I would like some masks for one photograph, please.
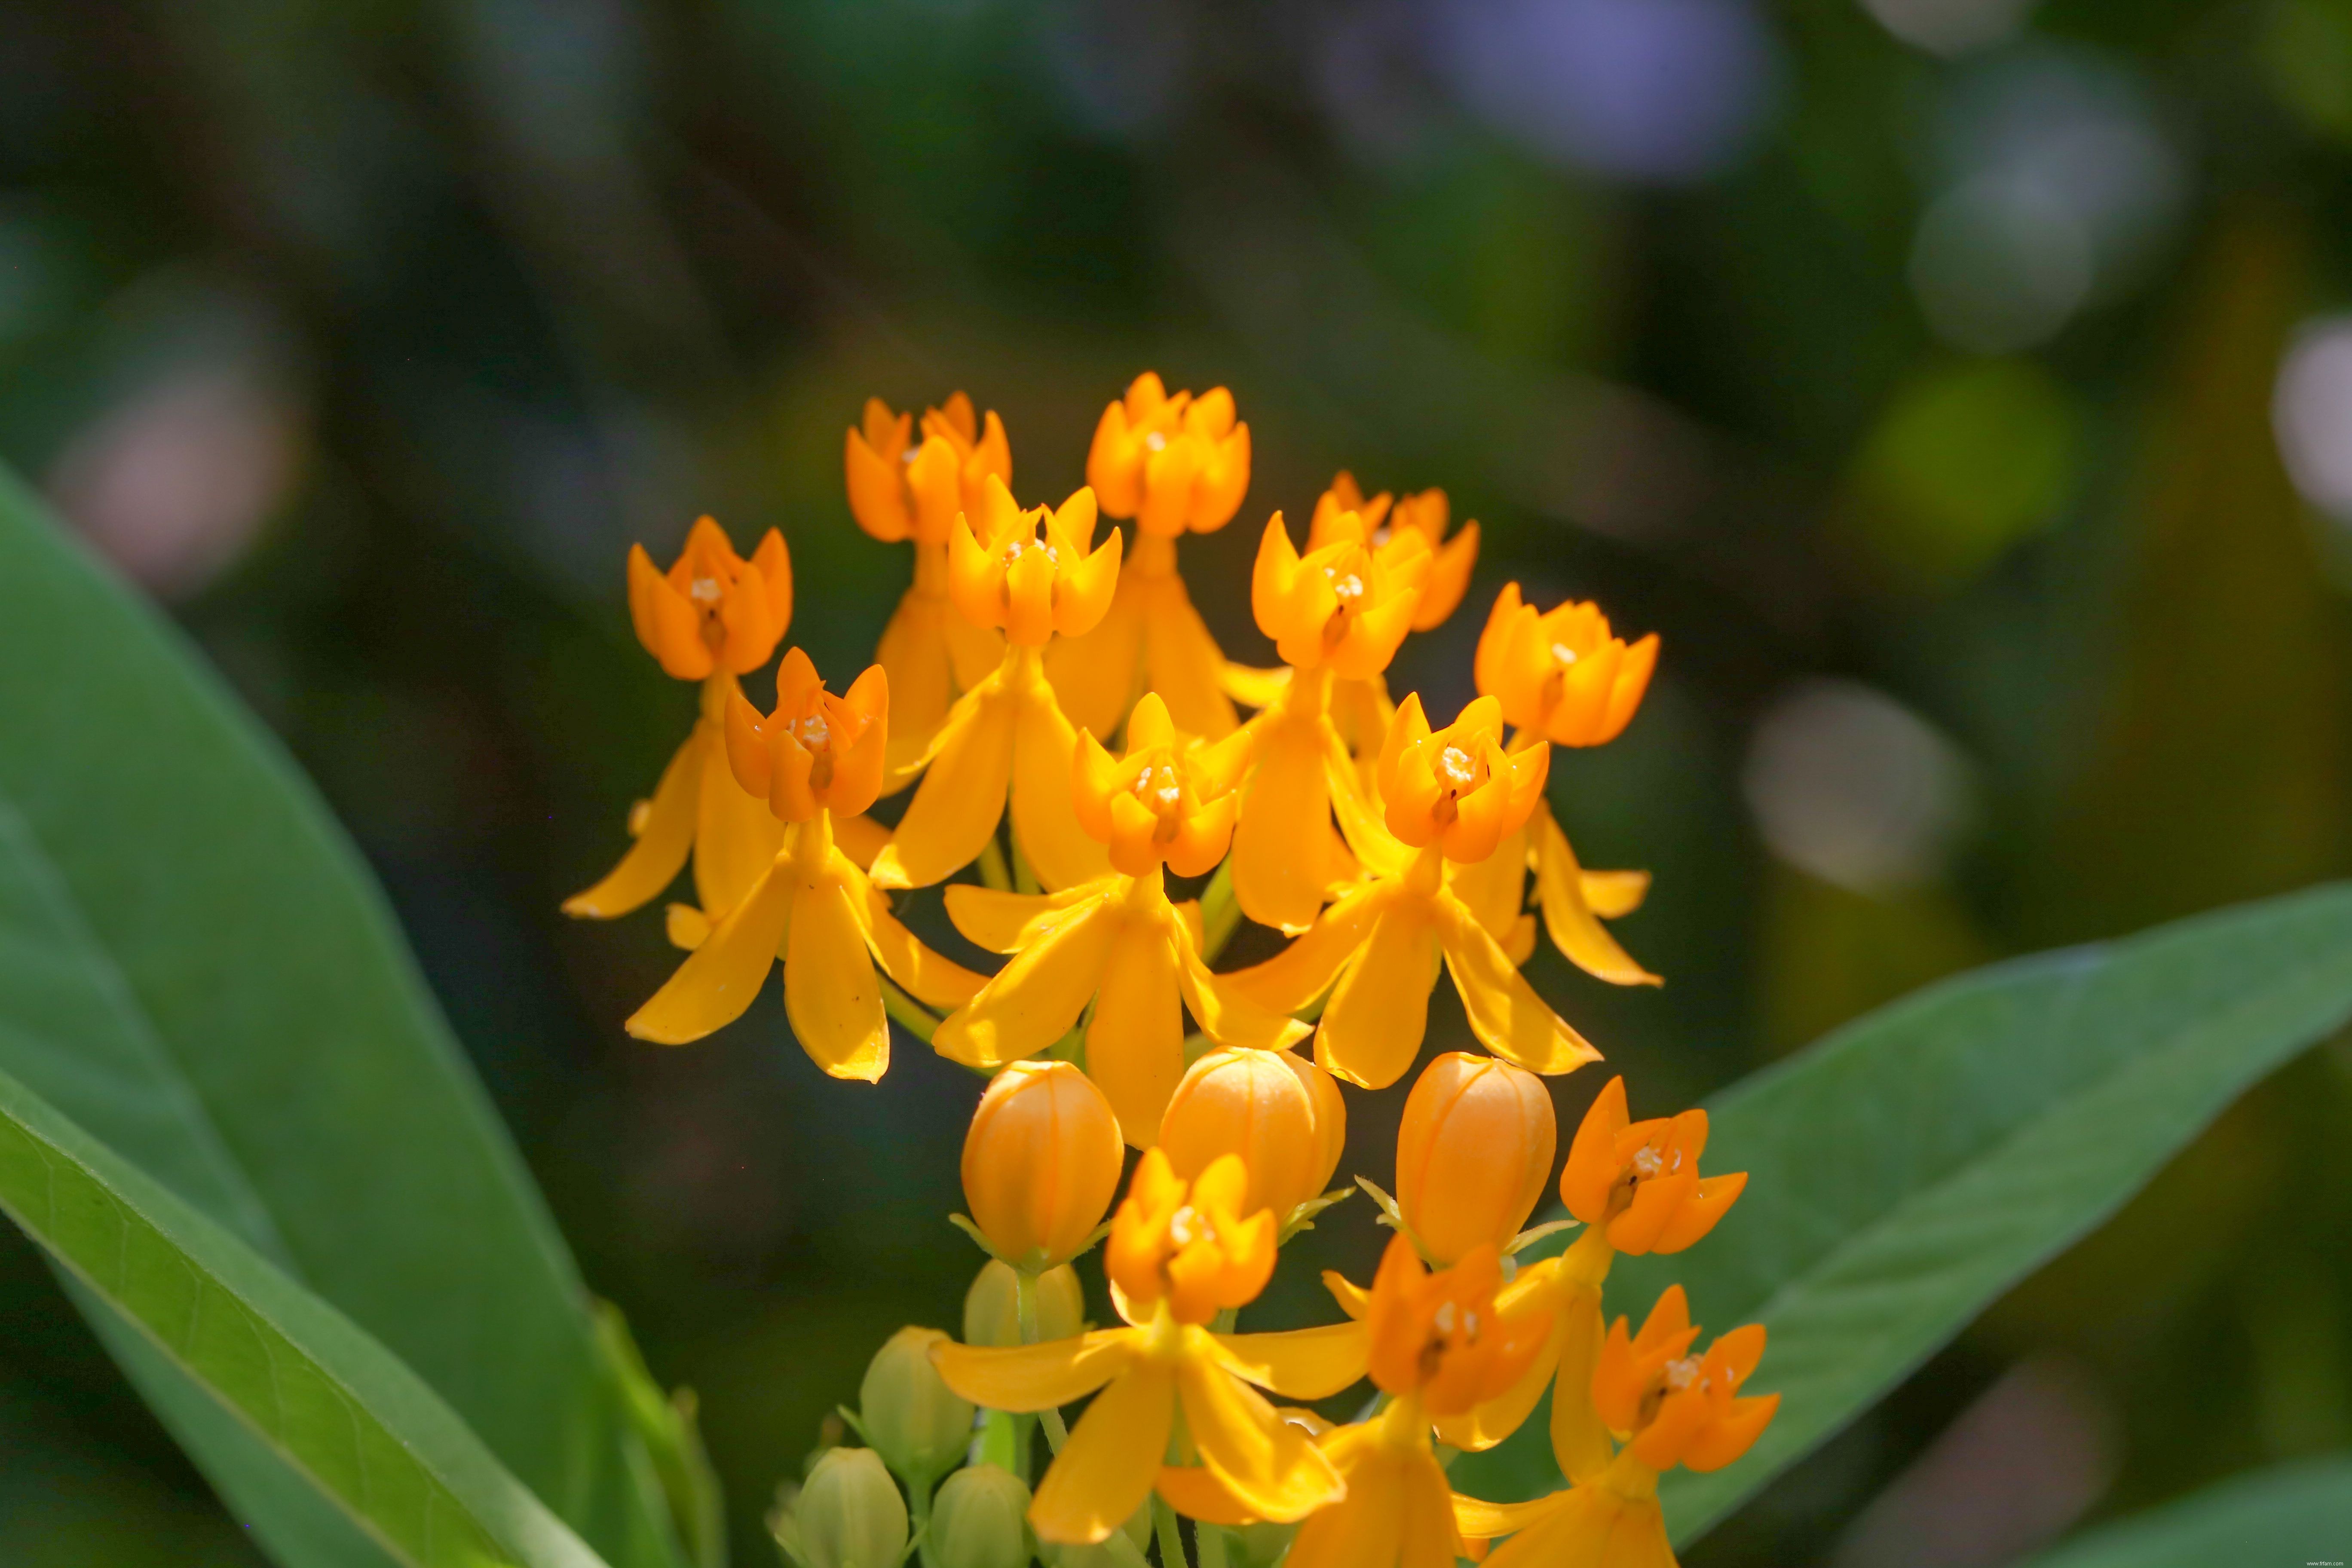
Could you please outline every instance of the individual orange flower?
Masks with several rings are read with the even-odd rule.
[[[1086,1033],[1087,1071],[1109,1099],[1129,1143],[1150,1147],[1183,1068],[1184,1014],[1188,1008],[1204,1034],[1221,1045],[1277,1048],[1305,1036],[1307,1026],[1234,994],[1200,957],[1198,933],[1166,896],[1161,862],[1192,876],[1208,871],[1223,856],[1232,820],[1232,792],[1248,754],[1250,736],[1239,731],[1219,742],[1181,746],[1157,694],[1144,697],[1129,721],[1127,755],[1115,760],[1087,734],[1065,778],[1081,829],[1108,845],[1114,870],[1055,894],[1024,895],[961,883],[947,889],[947,912],[963,934],[983,948],[1013,955],[1010,963],[940,1026],[932,1044],[941,1054],[983,1071],[1046,1049],[1076,1026],[1090,999],[1095,1005]]]
[[[914,580],[887,624],[875,656],[889,675],[896,710],[891,789],[912,781],[911,760],[920,755],[956,696],[983,679],[1003,659],[1003,637],[956,614],[948,597],[948,548],[957,513],[979,510],[990,477],[1010,486],[1013,462],[1003,426],[992,410],[980,426],[969,397],[957,391],[942,408],[924,410],[918,445],[912,415],[893,415],[877,398],[866,401],[862,429],[852,428],[845,438],[845,465],[851,511],[867,533],[887,542],[912,540],[915,551]]]
[[[1361,1355],[1348,1334],[1316,1329],[1287,1334],[1217,1335],[1205,1326],[1220,1313],[1254,1300],[1274,1266],[1276,1224],[1270,1211],[1242,1212],[1249,1179],[1238,1157],[1223,1157],[1188,1184],[1157,1149],[1146,1152],[1113,1221],[1105,1263],[1125,1326],[1031,1346],[997,1349],[940,1343],[931,1352],[943,1378],[959,1396],[993,1410],[1043,1412],[1097,1393],[1036,1490],[1028,1517],[1041,1540],[1087,1544],[1104,1541],[1148,1500],[1156,1485],[1181,1511],[1207,1506],[1282,1522],[1304,1518],[1339,1495],[1340,1479],[1306,1432],[1284,1421],[1250,1383],[1299,1400],[1325,1397],[1361,1374]],[[1178,1409],[1183,1413],[1187,1464],[1164,1465]]]
[[[1065,1061],[1020,1061],[1010,1064],[991,1080],[968,1130],[961,1158],[961,1180],[971,1218],[998,1258],[1034,1275],[1051,1271],[1083,1251],[1116,1192],[1123,1154],[1116,1120],[1101,1092],[1075,1067]]]
[[[1344,1498],[1308,1519],[1284,1560],[1288,1568],[1449,1568],[1466,1552],[1453,1518],[1452,1494],[1432,1448],[1431,1419],[1473,1406],[1514,1382],[1549,1332],[1547,1321],[1503,1319],[1495,1307],[1501,1277],[1499,1257],[1491,1246],[1475,1249],[1450,1269],[1429,1275],[1405,1237],[1391,1240],[1371,1290],[1367,1317],[1370,1374],[1392,1402],[1370,1421],[1334,1429],[1318,1441],[1348,1488]]]
[[[721,920],[692,922],[693,951],[678,970],[626,1023],[632,1036],[677,1045],[700,1038],[743,1014],[778,957],[783,960],[786,1012],[794,1034],[813,1059],[831,1076],[875,1081],[888,1067],[888,1033],[877,964],[903,988],[933,1005],[952,1006],[976,992],[982,978],[931,952],[890,914],[887,901],[834,841],[832,811],[861,812],[877,789],[887,728],[887,680],[880,668],[869,668],[842,698],[829,696],[805,656],[793,649],[779,670],[777,710],[764,719],[735,692],[721,748],[735,784],[790,826],[771,862]]]
[[[1381,751],[1379,774],[1387,827],[1401,842],[1416,848],[1437,844],[1450,861],[1475,864],[1493,857],[1505,837],[1521,828],[1541,798],[1548,773],[1549,749],[1540,747],[1508,754],[1503,748],[1500,706],[1491,698],[1475,699],[1446,729],[1432,731],[1416,692],[1411,693],[1399,708]]]
[[[1460,604],[1476,560],[1481,533],[1474,519],[1449,541],[1450,505],[1444,491],[1437,488],[1391,500],[1387,491],[1366,500],[1351,474],[1342,469],[1319,499],[1310,521],[1308,552],[1342,536],[1348,526],[1341,521],[1351,512],[1360,521],[1356,526],[1375,551],[1395,555],[1405,534],[1417,534],[1431,559],[1411,623],[1412,631],[1426,632],[1444,623]]]
[[[1251,450],[1248,425],[1237,422],[1233,395],[1222,386],[1196,398],[1187,391],[1169,395],[1157,373],[1146,371],[1131,384],[1123,398],[1108,405],[1098,423],[1087,458],[1087,479],[1109,517],[1137,520],[1139,533],[1173,539],[1186,531],[1209,532],[1223,527],[1237,512],[1250,479]]]
[[[1178,1175],[1192,1178],[1226,1153],[1242,1157],[1251,1180],[1244,1208],[1267,1207],[1281,1221],[1323,1193],[1335,1167],[1344,1134],[1344,1110],[1327,1074],[1289,1052],[1244,1047],[1222,1047],[1205,1053],[1183,1073],[1160,1122],[1159,1142]]]
[[[1239,509],[1250,475],[1249,428],[1235,420],[1233,396],[1222,386],[1196,399],[1187,391],[1168,395],[1158,375],[1147,372],[1105,410],[1089,453],[1087,476],[1107,516],[1135,519],[1134,536],[1109,609],[1091,633],[1058,641],[1046,654],[1046,672],[1071,721],[1100,736],[1115,731],[1137,697],[1148,690],[1160,694],[1180,730],[1191,734],[1220,739],[1237,723],[1234,705],[1223,688],[1227,663],[1192,604],[1177,566],[1176,542],[1185,531],[1206,532],[1223,527]]]
[[[1456,1496],[1454,1514],[1465,1537],[1483,1539],[1517,1532],[1487,1559],[1488,1568],[1534,1568],[1561,1563],[1625,1563],[1670,1567],[1675,1563],[1655,1495],[1658,1475],[1678,1463],[1701,1473],[1721,1468],[1746,1454],[1768,1426],[1779,1405],[1779,1395],[1749,1396],[1741,1393],[1765,1349],[1765,1329],[1753,1324],[1723,1335],[1703,1356],[1690,1353],[1697,1336],[1681,1287],[1674,1285],[1663,1295],[1636,1336],[1622,1317],[1608,1331],[1591,1380],[1591,1404],[1626,1446],[1600,1473],[1544,1499],[1525,1504],[1497,1505]]]
[[[1021,510],[1001,481],[991,475],[978,512],[959,516],[950,550],[948,590],[959,612],[976,625],[1005,628],[1008,646],[998,668],[958,700],[912,766],[929,768],[888,845],[873,860],[872,876],[882,888],[919,887],[942,880],[980,856],[1010,804],[1016,844],[1045,887],[1059,890],[1101,875],[1108,864],[1103,847],[1078,828],[1069,784],[1076,732],[1061,710],[1043,671],[1040,650],[1056,633],[1074,637],[1092,627],[1108,605],[1122,551],[1117,532],[1095,546],[1096,506],[1091,490],[1078,489],[1056,510]]]
[[[1277,1011],[1297,1012],[1328,992],[1316,1039],[1316,1060],[1338,1077],[1370,1088],[1386,1087],[1412,1066],[1425,1034],[1428,1000],[1442,956],[1465,1005],[1473,1031],[1490,1050],[1539,1074],[1568,1072],[1600,1055],[1535,993],[1481,912],[1458,891],[1456,851],[1476,853],[1486,845],[1486,830],[1515,831],[1538,796],[1513,758],[1499,773],[1472,762],[1455,779],[1446,743],[1423,747],[1402,709],[1397,722],[1407,738],[1393,758],[1391,796],[1420,807],[1403,825],[1428,841],[1418,848],[1391,833],[1373,803],[1363,798],[1335,741],[1325,769],[1326,800],[1335,806],[1361,873],[1285,952],[1227,977],[1232,989]],[[1235,885],[1237,894],[1243,830],[1236,830]],[[1491,790],[1465,813],[1461,802]],[[1476,831],[1447,832],[1466,818]],[[1247,827],[1251,804],[1244,798],[1241,827]],[[1451,801],[1454,822],[1440,821]]]
[[[1537,1076],[1505,1060],[1454,1051],[1436,1057],[1422,1073],[1404,1106],[1398,1133],[1395,1200],[1408,1233],[1426,1258],[1448,1265],[1482,1247],[1506,1248],[1519,1232],[1549,1180],[1557,1134],[1549,1091]]]
[[[722,530],[706,516],[695,523],[677,560],[667,574],[656,569],[642,546],[633,546],[627,562],[631,616],[639,641],[671,677],[702,682],[700,716],[663,773],[652,797],[631,815],[634,847],[604,879],[564,902],[563,912],[577,917],[612,919],[645,905],[672,882],[692,855],[698,904],[714,920],[733,907],[774,858],[782,828],[759,802],[736,785],[724,761],[723,729],[727,700],[737,691],[737,676],[765,664],[790,624],[793,577],[782,535],[771,529],[748,562],[736,554]]]
[[[1342,678],[1363,679],[1384,670],[1409,630],[1431,565],[1427,540],[1418,530],[1397,533],[1385,546],[1373,546],[1358,513],[1341,512],[1330,526],[1331,539],[1300,555],[1292,544],[1278,511],[1268,522],[1253,572],[1252,603],[1255,618],[1292,669],[1328,668]]]
[[[1498,1442],[1526,1418],[1548,1382],[1555,1384],[1551,1414],[1551,1442],[1570,1480],[1584,1480],[1606,1466],[1612,1452],[1603,1424],[1585,1392],[1601,1344],[1600,1289],[1617,1254],[1677,1253],[1706,1237],[1747,1184],[1744,1172],[1701,1178],[1697,1162],[1706,1141],[1707,1113],[1696,1109],[1671,1118],[1629,1122],[1622,1078],[1612,1078],[1589,1108],[1573,1140],[1559,1183],[1562,1202],[1587,1228],[1563,1258],[1537,1264],[1521,1276],[1507,1310],[1549,1311],[1555,1325],[1554,1337],[1517,1387],[1442,1435],[1460,1448],[1481,1449]]]

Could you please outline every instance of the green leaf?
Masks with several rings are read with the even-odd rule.
[[[602,1561],[499,1465],[446,1404],[386,1350],[218,1226],[83,1131],[14,1079],[0,1072],[0,1209],[49,1252],[60,1265],[362,1527],[404,1568],[475,1568],[500,1563],[525,1568],[598,1568]]]
[[[586,1292],[534,1186],[428,994],[371,878],[299,773],[169,628],[87,561],[10,476],[0,475],[0,1068],[351,1319],[436,1387],[509,1468],[619,1568],[673,1568],[682,1561],[652,1467],[596,1345]],[[159,1363],[132,1352],[127,1368],[232,1506],[285,1563],[380,1563],[352,1536],[334,1552],[269,1466]]]
[[[2033,1562],[2030,1568],[2207,1568],[2224,1563],[2299,1565],[2344,1562],[2352,1552],[2352,1456],[2340,1455],[2236,1477],[2174,1503],[2085,1533]]]
[[[1609,1312],[1641,1318],[1668,1283],[1681,1279],[1707,1336],[1755,1321],[1770,1334],[1754,1389],[1784,1394],[1778,1417],[1746,1459],[1711,1476],[1672,1471],[1660,1489],[1678,1540],[1688,1542],[1856,1416],[2017,1281],[2112,1214],[2245,1088],[2352,1016],[2352,888],[2336,886],[2183,921],[2120,942],[1998,965],[1930,988],[1855,1023],[1729,1090],[1712,1104],[1706,1168],[1751,1173],[1743,1198],[1710,1237],[1678,1257],[1621,1259],[1607,1286]],[[1451,1473],[1463,1491],[1498,1498],[1526,1497],[1559,1483],[1538,1419],[1496,1451],[1461,1459]]]

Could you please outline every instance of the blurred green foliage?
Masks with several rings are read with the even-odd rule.
[[[1907,0],[1411,0],[1236,8],[1183,0],[929,0],[260,5],[24,0],[0,15],[0,457],[38,478],[98,546],[166,602],[311,773],[362,843],[598,1292],[625,1308],[657,1382],[695,1385],[740,1562],[762,1560],[761,1510],[889,1328],[952,1322],[971,1267],[944,1223],[971,1080],[910,1048],[878,1094],[824,1083],[786,1039],[775,999],[702,1047],[653,1052],[617,1028],[672,963],[655,921],[567,927],[554,904],[602,869],[693,705],[629,640],[619,563],[631,539],[665,550],[705,510],[746,540],[782,526],[803,584],[794,636],[829,673],[866,658],[906,567],[854,530],[840,495],[839,436],[869,392],[905,407],[964,386],[1007,418],[1024,500],[1076,485],[1094,416],[1139,368],[1234,390],[1256,438],[1257,479],[1237,525],[1184,552],[1196,599],[1236,658],[1265,658],[1238,588],[1265,512],[1300,516],[1338,466],[1380,489],[1443,484],[1488,542],[1464,611],[1404,652],[1394,678],[1450,711],[1494,590],[1597,597],[1621,626],[1664,634],[1659,685],[1621,742],[1557,761],[1554,806],[1588,864],[1648,866],[1657,887],[1622,934],[1667,989],[1609,994],[1546,955],[1533,977],[1663,1110],[1925,979],[1996,955],[2105,935],[2347,870],[2345,524],[2289,483],[2273,408],[2290,333],[2344,307],[2352,258],[2341,5],[2051,0],[2036,8]],[[1954,1472],[1910,1468],[2018,1361],[2070,1357],[2125,1436],[2083,1507],[2119,1511],[2352,1436],[2349,1062],[2339,1047],[2284,1069],[2127,1210],[1695,1554],[1693,1564],[1824,1560],[1869,1500]],[[239,1560],[215,1504],[88,1341],[60,1340],[55,1288],[20,1243],[0,1243],[0,1488],[56,1477],[57,1509],[0,1509],[0,1560],[130,1562],[126,1521],[186,1521],[154,1561]],[[1807,724],[1806,683],[1828,678],[1878,693],[1941,739],[1954,812],[1931,834],[1877,730]],[[1369,1271],[1379,1233],[1348,1205],[1303,1239],[1300,1264]],[[1354,1166],[1384,1180],[1399,1093],[1353,1099]],[[1262,1326],[1328,1315],[1294,1265]],[[1570,1118],[1598,1085],[1584,1073],[1558,1085]]]

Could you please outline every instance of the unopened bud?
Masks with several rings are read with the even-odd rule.
[[[961,1177],[971,1218],[1001,1259],[1040,1268],[1065,1263],[1082,1250],[1110,1204],[1119,1179],[1124,1150],[1117,1119],[1102,1091],[1069,1062],[1021,1060],[1008,1065],[992,1079],[973,1115],[961,1156]]]
[[[892,1336],[872,1359],[860,1387],[860,1415],[866,1438],[893,1469],[913,1481],[936,1477],[957,1463],[970,1440],[975,1408],[950,1391],[930,1361],[929,1347],[948,1338],[941,1331],[908,1326]]]
[[[908,1516],[902,1496],[878,1455],[871,1448],[830,1449],[816,1464],[795,1503],[794,1515],[801,1552],[809,1568],[897,1568],[908,1544]]]
[[[1022,1344],[1018,1318],[1018,1278],[1013,1268],[992,1258],[979,1271],[966,1295],[963,1320],[963,1342],[976,1346],[1006,1347]],[[1075,1337],[1083,1331],[1084,1320],[1083,1290],[1074,1268],[1065,1264],[1036,1277],[1035,1287],[1038,1338],[1041,1342]]]
[[[1030,1489],[1012,1473],[994,1465],[976,1465],[953,1472],[941,1486],[934,1500],[930,1524],[932,1552],[939,1568],[1024,1568],[1031,1554],[1024,1517],[1031,1500]]]
[[[1498,1058],[1454,1051],[1436,1058],[1426,1068],[1406,1100],[1398,1132],[1396,1199],[1407,1226],[1432,1262],[1448,1266],[1482,1244],[1503,1248],[1518,1233],[1548,1183],[1556,1146],[1556,1122],[1549,1092],[1536,1074]]]

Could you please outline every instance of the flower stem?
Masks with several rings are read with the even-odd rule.
[[[1227,1541],[1223,1527],[1209,1525],[1196,1520],[1194,1527],[1194,1540],[1200,1568],[1228,1568]]]
[[[1016,1318],[1019,1334],[1024,1344],[1040,1343],[1041,1337],[1036,1278],[1024,1270],[1016,1269]],[[1067,1428],[1059,1408],[1049,1407],[1039,1414],[1052,1452],[1058,1457],[1067,1438]]]
[[[983,846],[977,865],[983,885],[996,891],[1011,891],[1012,883],[1003,849],[997,837],[992,834]]]
[[[1199,956],[1204,964],[1213,964],[1237,929],[1242,916],[1233,890],[1230,856],[1218,868],[1202,892],[1200,905],[1203,938]]]
[[[940,1020],[877,970],[876,976],[879,984],[886,1014],[924,1044],[930,1044]]]
[[[1161,1568],[1191,1568],[1182,1542],[1176,1515],[1166,1500],[1154,1492],[1151,1504],[1160,1554]]]
[[[929,1533],[931,1503],[929,1478],[923,1478],[919,1481],[908,1486],[912,1533],[923,1568],[937,1568],[933,1545]]]

